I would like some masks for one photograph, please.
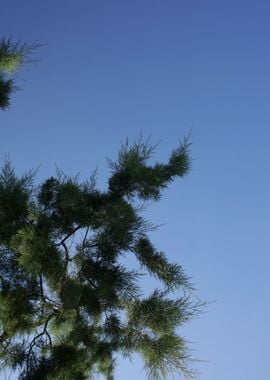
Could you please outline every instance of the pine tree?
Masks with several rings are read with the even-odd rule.
[[[78,177],[68,177],[60,172],[36,186],[33,172],[20,177],[16,175],[10,162],[5,162],[0,175],[0,356],[2,369],[13,369],[19,371],[19,379],[44,379],[79,380],[95,378],[95,374],[102,374],[106,380],[114,379],[115,360],[118,355],[128,357],[134,353],[142,355],[148,379],[166,379],[176,372],[188,377],[191,373],[189,365],[190,354],[184,338],[179,333],[179,328],[200,310],[200,305],[192,299],[191,285],[180,265],[169,262],[164,253],[157,250],[149,238],[153,225],[141,216],[141,206],[146,202],[159,200],[162,192],[175,177],[184,177],[190,168],[189,142],[186,138],[171,154],[167,164],[148,164],[155,148],[141,140],[132,145],[122,145],[116,162],[108,161],[111,171],[106,192],[96,189],[95,174],[87,182],[80,182]],[[140,281],[142,273],[147,273],[157,279],[160,286],[150,294],[144,294]],[[124,255],[136,257],[138,264],[133,270],[128,269],[123,259]]]
[[[31,45],[24,43],[18,42],[14,42],[10,39],[3,38],[0,42],[0,109],[5,110],[9,106],[11,94],[18,88],[15,84],[14,75],[19,68],[27,61],[29,60],[29,54],[39,45]]]

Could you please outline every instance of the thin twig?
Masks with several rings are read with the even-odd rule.
[[[89,227],[87,227],[86,231],[82,244],[82,250],[84,251],[86,241],[89,231]]]
[[[65,252],[65,256],[66,262],[67,264],[69,260],[70,262],[69,252],[67,246],[65,242],[61,242],[61,244],[64,248]]]

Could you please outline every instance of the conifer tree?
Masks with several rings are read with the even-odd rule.
[[[148,164],[154,148],[141,140],[130,146],[126,144],[120,148],[117,162],[109,161],[111,171],[106,192],[96,189],[95,174],[86,182],[80,182],[78,177],[68,177],[59,172],[39,185],[35,185],[33,172],[17,177],[10,162],[4,163],[0,176],[0,352],[1,369],[16,369],[20,379],[30,380],[47,379],[71,380],[95,379],[95,374],[102,374],[106,380],[113,380],[116,358],[120,355],[127,357],[137,352],[142,356],[148,379],[172,379],[171,374],[176,372],[188,377],[191,373],[189,367],[189,351],[184,339],[179,333],[179,328],[198,312],[201,305],[192,299],[190,283],[181,266],[168,260],[164,253],[159,251],[150,240],[149,235],[154,226],[142,217],[140,204],[151,201],[158,201],[163,190],[177,177],[186,176],[190,166],[189,142],[186,138],[171,154],[167,163]],[[146,273],[158,280],[159,288],[146,295],[140,283],[141,273]],[[123,257],[135,256],[138,266],[128,270]]]
[[[5,110],[9,106],[11,94],[17,89],[14,79],[14,75],[19,68],[27,61],[29,60],[29,55],[38,45],[31,45],[19,42],[14,42],[10,39],[3,38],[0,42],[0,109]]]

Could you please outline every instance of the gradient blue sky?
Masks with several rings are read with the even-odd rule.
[[[193,344],[194,356],[207,362],[196,363],[203,380],[268,380],[270,375],[269,348],[270,335],[269,322],[270,300],[269,260],[270,179],[269,175],[270,111],[270,1],[170,0],[89,0],[25,1],[3,0],[1,4],[0,23],[1,35],[30,42],[37,42],[46,44],[35,53],[38,63],[26,67],[19,75],[18,83],[23,89],[14,96],[9,111],[0,114],[0,153],[2,157],[8,152],[18,172],[41,165],[37,176],[42,179],[54,173],[56,164],[69,174],[81,173],[83,179],[98,165],[100,186],[104,186],[107,173],[105,155],[114,158],[120,143],[128,137],[133,141],[142,132],[145,137],[152,135],[152,143],[161,142],[157,149],[156,159],[165,160],[180,138],[192,130],[193,169],[187,179],[176,181],[165,193],[161,202],[151,206],[148,214],[156,224],[167,223],[152,236],[155,244],[166,252],[171,259],[181,263],[193,280],[202,299],[216,302],[209,305],[207,312],[184,328],[182,332]],[[116,380],[147,379],[137,358],[133,365],[119,360]]]

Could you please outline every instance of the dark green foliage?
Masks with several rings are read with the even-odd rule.
[[[3,38],[0,42],[0,109],[5,109],[9,106],[10,102],[10,96],[16,89],[14,80],[9,77],[14,74],[26,61],[29,61],[29,55],[38,45],[30,45],[19,42],[14,42],[10,39]]]
[[[132,249],[142,266],[146,267],[149,273],[153,275],[164,283],[164,284],[168,289],[173,290],[174,288],[183,287],[190,288],[189,282],[180,265],[172,263],[169,263],[165,256],[163,252],[158,252],[153,246],[149,239],[144,236],[136,241],[135,245]]]
[[[186,139],[172,154],[167,164],[147,164],[154,150],[148,143],[140,141],[130,147],[126,145],[121,148],[117,162],[110,164],[112,170],[108,191],[101,192],[95,188],[94,177],[87,183],[79,183],[78,178],[69,178],[60,173],[37,186],[33,186],[33,176],[30,172],[21,178],[17,178],[9,162],[5,163],[0,176],[0,355],[2,367],[20,371],[20,379],[55,379],[80,380],[92,378],[99,372],[108,380],[113,380],[116,354],[129,355],[136,351],[142,355],[149,378],[164,379],[172,372],[177,371],[185,375],[189,374],[187,349],[183,338],[178,335],[178,328],[196,314],[200,305],[193,302],[187,295],[192,288],[180,265],[169,262],[164,253],[156,251],[147,234],[154,227],[139,214],[139,201],[158,200],[162,190],[177,176],[181,177],[187,173],[189,166],[189,144]],[[145,296],[140,285],[140,278],[146,271],[160,281],[163,288]],[[139,266],[129,271],[123,263],[122,255],[136,255]],[[171,298],[170,291],[178,292],[178,296]]]
[[[9,106],[10,101],[10,97],[13,92],[14,92],[15,88],[14,81],[11,79],[5,79],[3,75],[2,77],[0,74],[0,108],[5,109]]]
[[[0,218],[1,222],[0,237],[0,242],[8,243],[13,236],[15,235],[17,231],[25,225],[29,210],[28,209],[31,192],[31,186],[32,176],[30,173],[25,175],[20,179],[16,178],[14,171],[9,162],[7,162],[3,168],[2,172],[0,175]]]

